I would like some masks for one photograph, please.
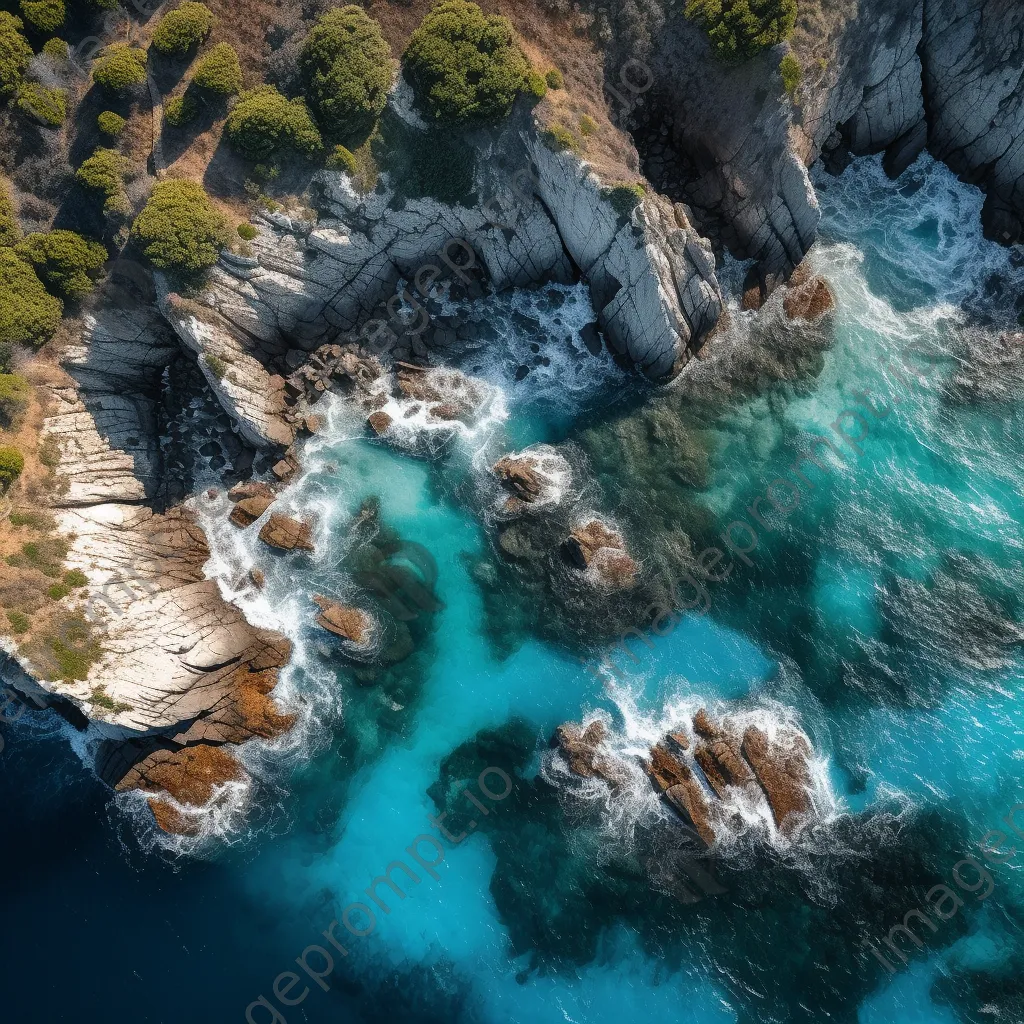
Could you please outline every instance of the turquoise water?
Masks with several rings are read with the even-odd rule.
[[[244,807],[223,806],[204,841],[169,846],[145,830],[130,798],[109,799],[46,720],[16,728],[3,755],[8,889],[1,928],[11,1020],[239,1021],[261,995],[285,1021],[387,1020],[532,1024],[660,1019],[707,1024],[787,1021],[925,1024],[1024,1020],[1021,857],[992,868],[992,896],[973,897],[893,976],[857,946],[899,922],[1024,795],[1019,776],[1024,745],[1016,701],[1022,675],[1022,481],[1020,395],[966,389],[959,379],[1017,312],[1023,277],[1010,254],[980,237],[980,195],[925,157],[895,184],[869,159],[818,183],[824,234],[811,259],[839,299],[828,350],[796,361],[714,401],[685,383],[657,396],[658,421],[644,420],[628,381],[608,360],[583,356],[578,333],[591,317],[582,287],[485,300],[499,340],[466,367],[502,387],[504,406],[473,434],[398,449],[364,437],[359,419],[339,401],[288,500],[319,515],[317,562],[261,558],[269,580],[264,597],[243,594],[253,620],[287,630],[298,650],[280,692],[302,721],[293,735],[244,753],[255,782]],[[670,635],[641,645],[617,679],[598,667],[600,623],[558,619],[543,592],[502,563],[481,479],[494,457],[534,442],[562,443],[591,474],[586,500],[615,518],[646,564],[658,564],[686,523],[699,550],[793,463],[795,451],[829,428],[862,388],[894,407],[885,418],[868,415],[862,455],[835,466],[794,512],[763,533],[753,563],[714,591],[707,616],[688,615]],[[546,743],[557,724],[603,713],[620,752],[641,751],[687,709],[722,700],[757,714],[795,715],[818,749],[818,826],[791,847],[766,834],[733,844],[696,902],[670,895],[678,828],[647,791],[631,790],[617,803],[576,791],[545,760]],[[392,668],[363,676],[312,626],[311,592],[353,597],[349,523],[367,499],[377,499],[383,528],[427,548],[437,563],[438,614],[412,624],[413,655]],[[390,893],[371,935],[345,937],[324,990],[303,974],[297,1007],[274,997],[273,984],[322,934],[392,861],[412,862],[408,849],[443,808],[457,831],[477,824],[401,901]],[[228,593],[256,555],[249,537],[223,525],[223,508],[209,506],[215,573]],[[454,787],[492,764],[510,775],[512,790],[483,816]],[[551,361],[514,380],[537,336]],[[685,451],[699,469],[676,479],[665,472]],[[751,323],[735,308],[731,338],[744,342]],[[424,840],[415,848],[431,864],[435,847]],[[276,1019],[258,1006],[253,1021]]]

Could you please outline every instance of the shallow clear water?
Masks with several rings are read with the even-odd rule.
[[[3,757],[5,900],[0,930],[7,985],[5,1020],[239,1021],[262,994],[285,1021],[388,1020],[528,1024],[666,1019],[705,1024],[782,1021],[930,1024],[1022,1020],[1024,887],[1015,861],[994,867],[991,897],[965,896],[963,909],[898,973],[890,976],[857,945],[898,922],[1024,795],[1020,715],[1024,473],[1018,397],[991,403],[956,398],[965,347],[1014,320],[1023,277],[1010,254],[980,238],[980,194],[925,157],[895,184],[869,159],[819,183],[824,229],[812,260],[839,298],[834,341],[816,378],[723,405],[701,433],[708,474],[671,495],[708,511],[711,537],[788,468],[807,439],[825,435],[862,388],[873,403],[859,457],[848,455],[774,531],[763,533],[754,564],[715,594],[707,617],[690,616],[669,636],[642,647],[617,680],[540,637],[543,608],[495,619],[484,566],[494,561],[489,516],[478,514],[480,469],[506,450],[537,441],[590,443],[635,415],[619,397],[630,388],[614,366],[569,342],[590,319],[582,287],[489,299],[479,315],[498,326],[499,342],[471,366],[503,389],[503,403],[481,430],[420,452],[365,439],[358,419],[339,402],[288,500],[319,515],[317,563],[262,559],[269,581],[263,597],[239,591],[254,621],[286,630],[297,652],[280,692],[302,724],[270,750],[253,745],[244,753],[256,782],[245,809],[220,816],[216,836],[169,849],[143,829],[131,799],[110,800],[47,720],[12,727]],[[705,900],[683,906],[634,870],[659,832],[651,793],[630,793],[631,807],[570,816],[542,781],[544,745],[558,723],[604,712],[620,749],[641,751],[688,707],[730,700],[796,714],[822,754],[817,789],[823,824],[803,845],[738,850]],[[365,499],[377,497],[385,526],[433,554],[442,609],[416,638],[416,655],[366,686],[313,627],[310,592],[350,596],[347,526]],[[451,820],[478,825],[400,900],[390,894],[371,935],[345,938],[326,992],[304,976],[292,994],[311,991],[296,1007],[274,997],[273,984],[363,891],[430,826],[462,764],[507,767],[514,789],[484,817],[465,801]],[[224,525],[222,504],[206,504],[215,555],[209,568],[228,593],[255,556],[250,538]],[[616,497],[623,455],[595,469],[610,509],[636,531],[648,480]],[[553,318],[550,363],[515,381],[534,340]],[[262,1006],[253,1021],[276,1019]]]

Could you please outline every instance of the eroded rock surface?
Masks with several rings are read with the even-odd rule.
[[[602,582],[618,586],[629,586],[637,575],[637,564],[628,553],[624,539],[620,533],[597,518],[591,518],[575,527],[565,542],[564,549],[573,564],[582,570],[591,572]]]
[[[368,639],[373,625],[371,617],[363,610],[345,605],[321,595],[315,595],[312,599],[321,611],[316,617],[317,624],[332,633],[353,644],[363,645]]]
[[[260,531],[259,539],[269,546],[284,551],[300,550],[313,551],[312,526],[309,522],[293,518],[280,513],[273,513]]]

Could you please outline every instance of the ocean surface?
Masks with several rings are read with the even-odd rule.
[[[258,623],[285,631],[297,649],[277,693],[300,722],[288,737],[243,749],[253,784],[225,789],[199,840],[156,836],[137,797],[113,796],[83,767],[81,740],[48,713],[6,727],[0,769],[2,893],[2,1022],[259,1022],[405,1021],[462,1024],[607,1024],[655,1019],[691,1023],[1021,1024],[1024,1011],[1024,806],[1016,836],[1000,820],[1024,800],[1024,734],[1018,709],[1024,668],[1024,351],[999,345],[1024,310],[1024,269],[1015,255],[981,238],[981,194],[926,156],[894,183],[871,158],[815,179],[824,219],[811,260],[839,300],[831,344],[789,372],[737,390],[694,424],[685,388],[669,389],[655,425],[643,420],[636,385],[605,356],[590,355],[580,333],[593,317],[584,286],[558,286],[483,299],[468,314],[490,325],[492,339],[462,366],[500,388],[483,423],[454,437],[413,421],[397,447],[366,437],[359,415],[335,399],[326,430],[308,445],[305,474],[283,500],[318,516],[316,561],[270,557],[225,521],[226,499],[199,500],[215,552],[207,569]],[[616,676],[601,668],[585,620],[566,624],[524,593],[499,562],[483,475],[495,457],[530,444],[565,445],[592,466],[595,507],[612,514],[644,556],[681,526],[668,513],[682,508],[695,538],[713,538],[816,437],[837,438],[836,422],[858,441],[775,531],[763,533],[751,566],[712,593],[706,615],[689,614],[670,635],[644,643]],[[691,903],[673,896],[665,835],[677,825],[649,791],[577,794],[544,754],[556,725],[603,715],[622,754],[642,753],[685,713],[703,705],[795,720],[814,741],[816,826],[791,843],[764,824],[727,852]],[[409,623],[410,658],[378,671],[346,660],[314,624],[310,593],[356,596],[349,524],[370,501],[395,544],[428,552],[436,566],[437,611]],[[862,943],[880,940],[960,865],[959,907],[890,971]],[[396,860],[417,868],[418,883],[380,891],[387,913],[364,890]],[[1002,862],[978,860],[981,839],[1003,830]],[[728,346],[753,329],[734,296]],[[237,583],[257,560],[268,576],[263,595]],[[665,484],[684,448],[701,470]],[[322,935],[349,907],[352,930],[334,929],[345,956]],[[430,818],[445,809],[456,842],[441,842]],[[661,425],[673,443],[647,443]]]

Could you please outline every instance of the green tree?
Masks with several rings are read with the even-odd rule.
[[[196,87],[221,96],[235,95],[241,91],[243,83],[242,70],[237,53],[233,47],[226,43],[219,43],[201,58],[196,68],[192,83]]]
[[[17,254],[34,266],[38,275],[50,290],[65,298],[79,299],[93,289],[95,276],[107,261],[108,253],[104,246],[72,231],[62,230],[31,234],[16,245]]]
[[[795,26],[797,14],[797,0],[687,0],[685,14],[700,25],[708,34],[713,50],[720,59],[726,62],[743,61],[787,39]]]
[[[24,458],[20,450],[12,446],[0,446],[0,485],[5,491],[14,483],[24,470]]]
[[[530,66],[517,42],[511,23],[503,16],[486,16],[479,6],[466,0],[442,0],[426,16],[411,38],[403,57],[405,71],[417,92],[421,105],[435,117],[455,121],[495,119],[508,114],[518,93],[526,89]]]
[[[153,46],[160,52],[168,56],[183,57],[206,39],[212,30],[215,20],[213,13],[207,6],[194,0],[186,0],[178,8],[168,13],[160,20],[153,37]]]
[[[226,124],[226,133],[232,145],[244,156],[253,160],[263,160],[280,149],[291,148],[303,153],[310,154],[322,149],[322,138],[302,98],[288,100],[272,86],[266,85],[243,94],[229,115]]]
[[[164,111],[166,122],[174,127],[182,127],[195,120],[199,113],[199,107],[195,97],[189,90],[180,96],[175,97],[167,101],[164,107]]]
[[[66,101],[67,97],[65,90],[58,88],[48,88],[36,82],[25,82],[17,93],[17,108],[29,118],[44,126],[54,128],[63,124],[67,113]]]
[[[14,373],[0,373],[0,415],[5,425],[9,427],[16,421],[27,406],[31,396],[31,386],[24,376]]]
[[[124,196],[124,177],[128,168],[128,160],[116,150],[100,147],[79,168],[76,174],[77,179],[85,186],[103,194],[105,201],[104,209],[111,212],[123,205],[120,198]]]
[[[60,300],[48,294],[32,266],[23,260],[11,249],[0,249],[0,343],[22,344],[27,343],[39,345],[49,339],[61,321],[63,306]]]
[[[146,206],[135,221],[133,235],[141,245],[145,254],[156,267],[193,273],[213,266],[226,242],[226,222],[214,207],[201,185],[188,179],[174,179],[158,182]]]
[[[68,59],[69,53],[67,42],[59,38],[52,38],[45,43],[42,50],[43,53],[52,58],[59,61],[64,61]]]
[[[21,19],[5,11],[0,11],[0,99],[8,98],[16,93],[33,56],[32,49],[22,32],[24,25]]]
[[[318,20],[308,35],[299,57],[299,67],[305,94],[322,128],[335,137],[350,137],[368,131],[384,108],[395,71],[391,50],[377,22],[368,16],[360,6],[348,5],[330,11]]]
[[[26,21],[39,31],[49,33],[55,32],[63,25],[66,15],[66,9],[64,0],[21,0],[20,7]]]
[[[126,43],[117,43],[106,47],[95,63],[93,71],[93,80],[101,87],[115,93],[127,92],[146,81],[148,57],[146,51],[132,46]]]

